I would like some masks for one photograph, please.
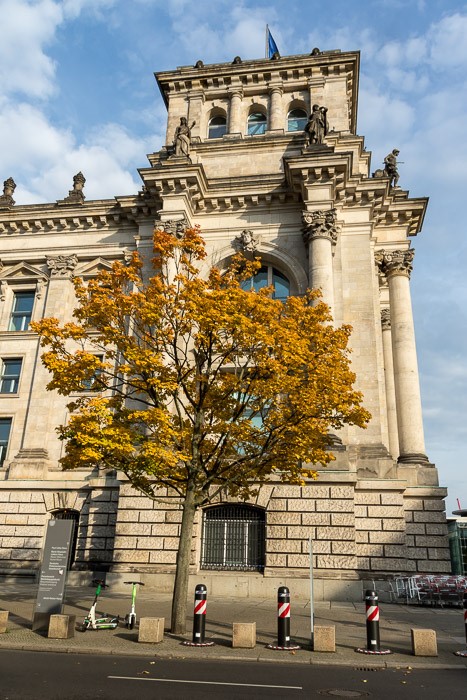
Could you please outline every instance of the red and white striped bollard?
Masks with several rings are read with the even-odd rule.
[[[193,633],[192,642],[184,641],[183,644],[187,646],[198,646],[202,647],[209,646],[213,646],[215,642],[205,642],[205,626],[207,606],[207,587],[203,584],[198,584],[195,589],[193,624]]]
[[[467,657],[467,591],[465,591],[463,597],[463,611],[464,621],[466,640],[466,649],[462,651],[460,651],[454,652],[456,656]]]
[[[366,615],[367,646],[366,649],[360,648],[356,648],[356,652],[373,655],[386,655],[391,653],[390,649],[380,649],[379,614],[378,596],[376,591],[370,590],[365,591]]]
[[[284,586],[278,588],[278,640],[277,645],[269,644],[267,648],[278,650],[295,650],[300,648],[298,645],[291,644],[290,637],[290,593],[288,588]]]

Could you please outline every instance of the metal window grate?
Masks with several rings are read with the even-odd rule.
[[[201,569],[252,571],[263,570],[265,561],[265,513],[260,509],[242,504],[231,504],[209,508],[203,514],[203,532],[201,552]]]

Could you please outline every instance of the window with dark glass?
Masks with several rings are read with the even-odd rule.
[[[101,374],[102,370],[98,368],[91,377],[82,380],[81,385],[81,390],[90,392],[94,391],[98,391],[100,387],[97,385],[96,381]],[[101,363],[103,360],[103,355],[97,355],[96,357]]]
[[[265,558],[265,512],[261,509],[244,504],[229,504],[217,506],[206,509],[203,515],[203,529],[201,555],[201,569],[230,570],[264,570]]]
[[[246,290],[252,290],[257,291],[262,288],[269,286],[274,287],[273,298],[284,301],[290,294],[290,283],[285,275],[271,265],[263,265],[255,275],[255,276],[242,283],[242,288]]]
[[[267,122],[266,115],[260,112],[256,112],[249,115],[248,120],[248,126],[247,131],[248,135],[259,135],[264,134],[267,128]]]
[[[35,293],[34,291],[19,291],[14,293],[14,296],[9,328],[10,331],[27,331],[31,320],[34,303]]]
[[[308,121],[306,112],[301,109],[292,109],[288,115],[287,128],[288,132],[303,131]]]
[[[0,467],[2,467],[6,457],[8,446],[11,428],[12,422],[12,418],[0,418]]]
[[[221,138],[227,132],[227,128],[226,117],[222,116],[215,116],[209,120],[208,134],[209,139],[217,138]]]
[[[18,393],[19,381],[22,365],[22,358],[7,358],[2,360],[1,366],[0,385],[0,394]]]

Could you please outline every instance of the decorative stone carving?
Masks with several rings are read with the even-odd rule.
[[[384,159],[384,169],[385,175],[389,178],[391,187],[396,187],[399,179],[399,174],[397,168],[397,157],[400,152],[398,149],[393,149]]]
[[[328,132],[329,128],[327,117],[328,108],[314,104],[312,108],[312,112],[306,125],[304,131],[308,138],[309,145],[322,144],[324,143],[324,139]]]
[[[41,278],[37,280],[36,285],[36,291],[35,295],[37,299],[41,299],[44,288],[46,287],[47,281],[45,278]]]
[[[235,57],[232,62],[233,65],[237,65],[242,63],[242,60],[240,56],[235,56]]]
[[[16,188],[16,184],[11,176],[10,178],[4,181],[3,193],[0,197],[0,207],[8,207],[12,206],[16,203],[13,198],[13,194]]]
[[[185,116],[180,119],[180,125],[176,128],[173,141],[175,157],[183,157],[189,159],[191,143],[191,129],[195,126],[196,122],[194,120],[190,127]]]
[[[390,309],[389,308],[385,308],[381,310],[381,319],[382,329],[385,330],[389,330],[391,327]]]
[[[3,301],[4,301],[6,297],[6,293],[8,288],[8,284],[5,280],[1,280],[3,281],[0,281],[0,300]]]
[[[338,234],[338,229],[336,221],[336,213],[335,209],[325,211],[321,210],[310,212],[306,211],[302,213],[302,221],[304,225],[303,232],[304,244],[308,244],[311,238],[325,238],[331,241],[332,244],[336,245]]]
[[[84,185],[86,181],[84,176],[81,171],[73,176],[73,189],[69,191],[69,195],[62,200],[61,199],[61,203],[74,204],[83,204],[85,197],[83,191]]]
[[[260,241],[259,236],[255,235],[252,230],[244,229],[239,236],[238,236],[233,240],[232,244],[236,249],[241,251],[245,253],[247,252],[252,253],[256,252],[258,246]]]
[[[169,220],[162,222],[163,221],[156,222],[156,228],[170,234],[175,236],[180,239],[183,237],[184,232],[186,228],[189,228],[189,223],[185,217],[178,220]]]
[[[376,263],[381,270],[387,277],[395,274],[404,275],[410,278],[413,267],[414,249],[407,250],[380,251],[375,254],[375,259]]]
[[[73,272],[78,262],[78,258],[75,254],[67,256],[65,255],[61,255],[54,257],[47,257],[46,261],[52,277],[69,277]]]

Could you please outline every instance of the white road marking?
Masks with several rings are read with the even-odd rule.
[[[260,684],[233,683],[223,682],[202,681],[158,678],[115,676],[108,676],[109,679],[126,680],[149,681],[194,684],[200,684],[213,685],[228,686],[260,688],[282,689],[303,690],[303,687],[299,686],[266,685]]]

